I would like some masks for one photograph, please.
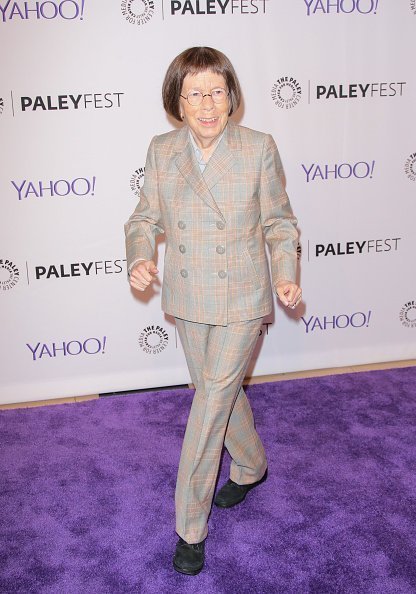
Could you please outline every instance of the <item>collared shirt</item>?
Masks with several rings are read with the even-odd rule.
[[[189,129],[189,134],[192,145],[194,149],[195,154],[201,173],[203,173],[207,164],[208,163],[203,160],[203,155],[201,150],[200,149],[197,145],[195,140],[190,130]],[[222,138],[224,134],[224,130],[217,141],[213,152],[215,151]]]

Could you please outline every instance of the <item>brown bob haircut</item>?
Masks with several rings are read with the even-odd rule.
[[[175,58],[169,66],[163,83],[162,92],[163,106],[167,113],[174,117],[177,121],[182,121],[180,114],[179,101],[184,79],[188,74],[193,75],[207,70],[224,77],[229,94],[229,101],[230,105],[229,116],[238,109],[241,99],[241,88],[235,71],[229,59],[221,52],[210,47],[193,47],[184,51]]]

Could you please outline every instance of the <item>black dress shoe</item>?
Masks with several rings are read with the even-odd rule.
[[[215,505],[222,508],[229,508],[242,502],[249,491],[264,482],[267,478],[267,468],[265,473],[261,479],[251,484],[244,485],[240,485],[234,482],[230,479],[224,484],[218,492],[214,500]]]
[[[176,549],[173,561],[173,564],[176,571],[188,575],[197,575],[202,569],[204,565],[205,551],[205,540],[199,543],[193,544],[188,544],[180,537],[176,545]]]

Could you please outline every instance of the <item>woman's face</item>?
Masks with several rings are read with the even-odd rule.
[[[188,103],[187,99],[180,97],[180,111],[184,121],[188,125],[192,132],[197,144],[201,148],[207,148],[221,135],[228,121],[229,103],[228,97],[221,103],[214,103],[211,96],[205,96],[199,106],[193,106]],[[210,94],[213,89],[222,88],[228,92],[224,77],[209,71],[204,71],[194,75],[187,75],[184,80],[181,94],[186,98],[189,92],[195,90],[199,91],[203,94]]]

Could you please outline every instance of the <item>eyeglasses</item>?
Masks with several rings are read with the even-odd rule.
[[[195,90],[191,90],[186,96],[180,95],[182,98],[186,99],[191,106],[197,106],[201,104],[205,96],[210,96],[215,104],[219,104],[225,101],[229,94],[225,89],[221,88],[215,88],[209,93],[203,94],[202,92]]]

